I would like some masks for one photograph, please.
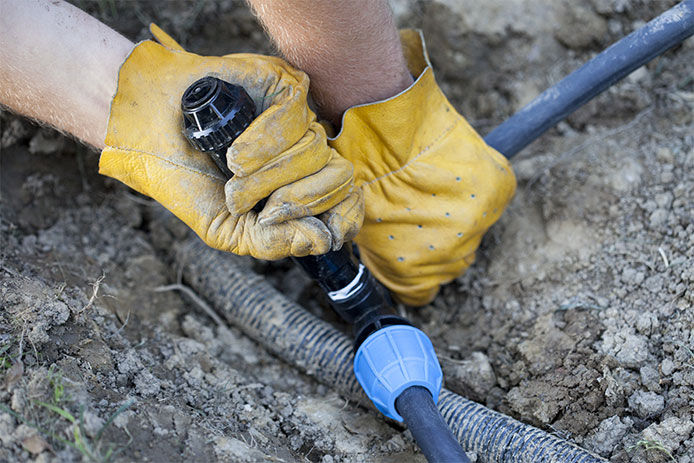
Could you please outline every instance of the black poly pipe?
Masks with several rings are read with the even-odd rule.
[[[196,237],[179,245],[176,259],[183,269],[184,280],[224,318],[271,352],[332,388],[344,397],[367,406],[371,405],[356,379],[353,369],[354,357],[352,341],[326,322],[309,313],[277,291],[261,276],[237,264],[238,260],[235,256],[209,248]],[[607,463],[603,459],[559,437],[513,419],[460,396],[444,388],[439,395],[438,409],[465,451],[475,452],[480,460],[487,463]]]
[[[436,406],[430,392],[422,387],[415,386],[405,389],[396,400],[396,407],[419,447],[429,462],[446,462],[469,463],[470,461],[466,455]]]
[[[484,138],[487,143],[509,159],[579,107],[636,69],[694,34],[694,0],[685,0],[649,22],[641,28],[618,41],[578,69],[544,92],[491,132]]]

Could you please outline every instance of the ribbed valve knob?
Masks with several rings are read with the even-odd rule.
[[[182,98],[181,107],[184,117],[184,135],[196,149],[207,152],[225,150],[250,125],[255,115],[255,104],[243,87],[209,76],[192,83],[184,93]]]

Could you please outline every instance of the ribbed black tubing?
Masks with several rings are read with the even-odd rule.
[[[429,462],[447,462],[466,463],[470,462],[448,425],[444,420],[434,402],[430,392],[422,387],[415,386],[405,389],[396,400],[396,407],[421,450]]]
[[[371,406],[355,377],[353,369],[354,357],[351,340],[324,321],[319,319],[285,297],[271,286],[264,278],[237,264],[239,258],[210,248],[196,238],[182,245],[176,259],[183,268],[184,279],[202,298],[206,299],[227,322],[237,327],[271,352],[332,388],[346,398],[367,406]],[[513,419],[460,396],[444,388],[440,393],[437,407],[464,451],[476,453],[481,463],[605,463],[605,460],[561,438]]]

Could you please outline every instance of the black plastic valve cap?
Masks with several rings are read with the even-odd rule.
[[[182,98],[181,107],[184,117],[184,134],[195,148],[202,151],[217,151],[226,149],[250,124],[253,120],[255,115],[255,104],[243,87],[229,83],[214,77],[208,76],[193,83],[184,93]]]

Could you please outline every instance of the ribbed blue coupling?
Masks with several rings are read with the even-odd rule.
[[[396,399],[407,388],[413,386],[422,386],[429,390],[436,404],[442,385],[443,374],[431,342],[422,331],[414,327],[405,325],[391,325],[374,332],[360,345],[355,356],[354,369],[357,379],[368,396],[379,410],[388,417],[399,421],[403,421],[395,406]]]

